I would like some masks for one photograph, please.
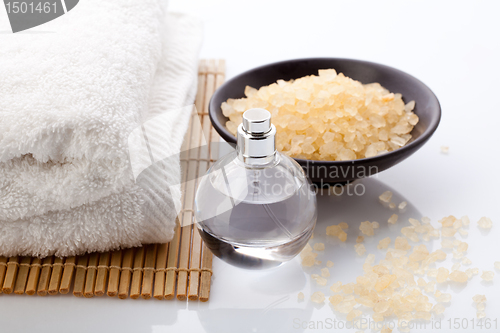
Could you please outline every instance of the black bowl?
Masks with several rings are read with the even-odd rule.
[[[418,150],[431,136],[438,126],[441,116],[440,105],[436,96],[426,85],[412,76],[399,70],[383,65],[365,61],[335,58],[310,58],[304,59],[289,60],[265,65],[245,72],[224,83],[214,94],[209,104],[209,113],[212,124],[221,137],[230,143],[236,143],[236,138],[229,132],[225,126],[227,119],[222,113],[221,104],[229,98],[244,98],[244,90],[247,85],[257,88],[273,83],[280,79],[287,80],[299,78],[308,75],[318,75],[318,69],[327,69],[332,68],[336,71],[363,83],[370,83],[377,82],[394,93],[401,93],[405,102],[415,100],[416,104],[414,111],[418,116],[420,120],[411,132],[412,138],[407,144],[399,149],[378,156],[348,161],[319,161],[300,159],[295,159],[305,170],[312,182],[319,184],[326,184],[343,183],[366,177],[385,170],[404,160]]]

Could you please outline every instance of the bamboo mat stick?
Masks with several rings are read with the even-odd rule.
[[[0,286],[3,286],[4,281],[6,273],[7,267],[7,260],[9,260],[5,257],[0,257]],[[0,294],[3,293],[2,288],[0,288]]]
[[[132,266],[134,259],[134,248],[130,248],[125,251],[123,258],[121,267],[122,267],[120,278],[118,296],[120,299],[124,299],[128,297],[130,286]]]
[[[48,291],[49,295],[54,295],[58,293],[60,289],[61,279],[63,275],[63,259],[61,258],[57,258],[57,256],[54,260],[52,268],[52,272],[49,284],[49,288]],[[68,262],[69,258],[65,260]],[[74,260],[73,263],[74,265]],[[72,276],[72,271],[71,274]],[[69,292],[69,287],[68,290]]]
[[[22,257],[19,267],[16,281],[14,291],[15,294],[23,294],[25,290],[27,280],[29,272],[31,260],[31,257]]]
[[[88,262],[85,282],[85,286],[83,296],[87,298],[90,298],[94,296],[94,291],[96,279],[98,262],[99,262],[99,253],[95,252],[91,254],[90,255]]]
[[[66,259],[64,263],[64,268],[60,285],[59,291],[61,294],[65,294],[69,293],[71,287],[71,283],[73,279],[74,271],[75,273],[76,257],[74,256],[66,258]]]
[[[143,276],[141,296],[144,299],[148,299],[152,297],[153,291],[153,284],[155,267],[156,263],[157,249],[158,248],[157,244],[152,244],[147,246],[145,252],[146,252],[145,257],[143,272]]]
[[[52,270],[52,266],[54,258],[55,257],[51,256],[43,259],[42,263],[42,267],[38,283],[38,288],[37,293],[39,296],[43,296],[47,295],[48,290],[50,281],[50,278]]]
[[[201,149],[199,153],[198,178],[204,176],[208,167],[208,160],[210,157],[209,150],[205,148],[210,148],[210,135],[211,131],[210,120],[208,116],[208,106],[210,98],[213,94],[215,89],[215,79],[216,65],[215,60],[208,60],[207,65],[206,85],[201,89],[205,89],[205,91],[202,103],[203,109],[197,111],[201,113],[202,131],[203,135],[207,142],[208,146]],[[193,226],[193,231],[190,263],[189,280],[189,285],[188,298],[191,300],[196,300],[199,296],[199,289],[201,264],[202,242],[201,237],[197,230],[196,226]]]
[[[156,265],[156,272],[154,278],[154,290],[153,297],[159,300],[164,300],[165,280],[166,273],[165,270],[166,266],[169,246],[168,242],[164,244],[160,244],[158,245]]]
[[[181,231],[180,224],[178,220],[176,220],[175,234],[173,240],[169,243],[169,247],[167,263],[166,278],[164,293],[164,298],[168,300],[175,298],[176,276],[176,270],[178,263],[178,259],[179,247]]]
[[[28,277],[28,281],[27,283],[25,292],[29,295],[33,295],[36,293],[40,275],[41,267],[42,260],[38,258],[33,258],[33,261],[31,262],[31,266]]]
[[[98,266],[96,279],[95,288],[94,292],[95,296],[102,296],[105,294],[108,271],[110,260],[111,255],[110,252],[105,252],[100,254],[99,259],[99,264]]]
[[[113,251],[111,255],[111,259],[109,275],[109,280],[107,294],[108,296],[113,297],[118,294],[120,278],[120,270],[122,263],[122,255],[123,251],[119,250],[117,251]]]
[[[130,295],[131,299],[136,299],[140,297],[144,263],[145,255],[145,247],[139,247],[136,251],[134,261],[132,280]]]
[[[209,249],[203,244],[203,249],[202,268],[200,288],[200,293],[199,297],[200,301],[205,302],[209,300],[211,284],[212,268],[212,260],[213,256]]]
[[[77,297],[79,297],[83,296],[85,285],[85,281],[87,268],[89,259],[89,256],[90,255],[86,254],[78,257],[75,275],[75,279],[73,289],[73,295]]]
[[[18,272],[19,264],[19,257],[15,256],[17,257],[10,257],[8,260],[7,265],[6,274],[3,286],[3,293],[7,294],[11,294],[13,292]]]

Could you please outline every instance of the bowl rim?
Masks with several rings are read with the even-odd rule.
[[[302,61],[323,61],[327,60],[344,61],[348,61],[366,65],[378,67],[397,72],[402,76],[420,86],[422,90],[427,91],[430,97],[430,102],[433,103],[430,107],[435,109],[436,116],[432,118],[429,125],[421,135],[413,141],[397,149],[381,155],[377,155],[372,157],[341,161],[329,160],[312,160],[297,158],[292,158],[300,164],[317,163],[324,163],[328,165],[336,164],[355,163],[368,163],[391,157],[395,158],[404,152],[417,148],[428,140],[436,130],[440,122],[442,114],[440,103],[433,91],[421,81],[413,76],[403,71],[393,67],[369,61],[349,58],[323,57],[313,57],[311,58],[300,58],[284,60],[263,65],[249,69],[233,77],[222,84],[214,93],[209,102],[208,109],[209,117],[213,126],[222,138],[229,143],[236,143],[236,137],[227,129],[225,125],[220,123],[216,115],[218,108],[221,113],[220,106],[216,106],[214,99],[218,91],[221,91],[224,87],[229,86],[235,81],[255,71],[278,65]]]

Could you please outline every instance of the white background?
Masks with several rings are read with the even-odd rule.
[[[279,0],[275,1],[171,0],[170,9],[198,15],[204,21],[205,35],[201,58],[226,58],[228,78],[259,65],[286,59],[306,57],[346,57],[378,62],[406,71],[423,81],[434,91],[441,103],[443,115],[438,131],[423,148],[407,160],[375,177],[362,181],[367,193],[360,197],[320,197],[316,238],[310,242],[324,241],[328,249],[318,257],[325,262],[329,259],[336,262],[328,286],[337,281],[352,282],[361,272],[362,258],[356,257],[353,247],[360,222],[365,220],[380,221],[381,227],[373,239],[367,239],[367,248],[382,258],[383,252],[375,250],[378,240],[389,235],[394,239],[409,217],[429,216],[435,226],[439,218],[452,214],[458,217],[468,215],[471,219],[470,233],[466,240],[470,245],[467,255],[474,263],[470,266],[494,271],[493,261],[500,261],[500,209],[498,164],[500,75],[499,13],[500,3],[495,1],[306,1]],[[319,289],[309,275],[318,272],[320,267],[303,271],[297,259],[275,270],[255,272],[236,269],[214,258],[214,273],[211,298],[209,303],[147,300],[122,300],[107,298],[79,299],[71,296],[39,297],[0,295],[0,332],[110,332],[319,332],[323,330],[295,329],[293,325],[342,318],[334,313],[328,303],[320,307],[308,301],[312,291],[321,290],[329,296],[328,287]],[[445,284],[439,287],[454,296],[442,319],[442,330],[412,330],[419,331],[450,332],[448,318],[475,318],[471,297],[478,293],[487,295],[486,311],[488,318],[500,320],[500,272],[496,271],[493,283],[483,283],[477,275],[465,287],[454,284]],[[389,228],[385,222],[392,212],[378,203],[377,196],[387,189],[393,190],[397,202],[405,200],[410,203],[396,227]],[[346,244],[322,237],[326,226],[343,221],[350,225]],[[490,232],[480,232],[476,222],[482,216],[489,216],[495,224]],[[299,290],[307,296],[305,302],[296,301]],[[451,147],[448,155],[439,152],[442,145]],[[500,332],[500,321],[496,328],[475,331]],[[472,332],[471,326],[452,331]],[[437,242],[430,245],[434,250],[441,246]],[[443,266],[450,268],[453,261],[449,260]]]

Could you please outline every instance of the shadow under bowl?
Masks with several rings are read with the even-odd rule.
[[[419,121],[411,131],[412,138],[406,145],[394,151],[373,157],[346,161],[319,161],[296,158],[295,160],[301,165],[312,182],[321,186],[328,184],[343,183],[370,176],[394,166],[416,152],[432,135],[438,127],[441,116],[441,109],[438,99],[428,87],[416,78],[404,72],[391,67],[375,63],[359,60],[335,58],[308,58],[283,61],[262,66],[249,70],[225,82],[213,95],[209,104],[209,115],[213,126],[223,139],[232,144],[236,144],[236,137],[226,128],[225,123],[229,120],[222,113],[221,104],[231,98],[236,99],[245,97],[244,90],[247,85],[257,88],[273,83],[280,79],[287,81],[309,75],[317,75],[319,69],[333,69],[365,84],[377,82],[392,92],[402,94],[405,103],[414,100],[416,104],[413,112],[418,115]]]

